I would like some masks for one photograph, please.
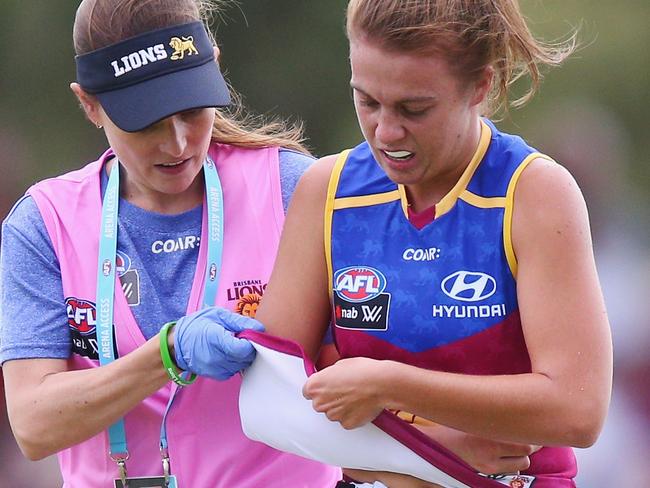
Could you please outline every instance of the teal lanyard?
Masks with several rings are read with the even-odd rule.
[[[97,310],[97,334],[100,366],[108,365],[116,359],[113,319],[114,314],[115,278],[118,220],[119,188],[119,161],[116,160],[110,175],[103,199],[98,261],[96,306]],[[203,294],[203,307],[213,306],[216,302],[216,294],[220,276],[223,251],[224,219],[222,186],[214,163],[208,157],[203,165],[207,208],[207,236],[202,236],[201,245],[205,242],[207,246],[207,255]],[[108,428],[110,457],[123,469],[125,460],[129,457],[127,446],[123,417]],[[174,395],[172,395],[163,418],[160,446],[167,451],[167,443],[165,423]]]
[[[223,248],[224,220],[223,201],[223,191],[214,162],[209,157],[204,164],[204,170],[206,190],[207,224],[207,236],[201,236],[201,243],[208,241],[206,267],[203,297],[203,308],[216,305],[216,294],[220,277]],[[165,411],[161,425],[160,446],[164,467],[168,469],[169,458],[166,425],[168,415],[178,390],[176,386],[172,384],[172,392]]]
[[[207,158],[204,164],[204,173],[207,208],[207,236],[202,237],[202,242],[207,237],[208,242],[206,267],[203,296],[203,308],[216,305],[216,296],[221,270],[223,251],[224,219],[223,193],[221,184],[215,164],[210,158]]]

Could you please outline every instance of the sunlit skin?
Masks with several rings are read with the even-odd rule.
[[[121,189],[122,196],[133,203],[145,209],[162,213],[179,213],[201,204],[204,192],[203,187],[202,166],[208,151],[215,114],[214,109],[207,108],[183,112],[169,117],[141,131],[134,133],[125,132],[117,127],[106,116],[103,122],[105,132],[109,143],[117,155],[124,169],[125,176]],[[181,163],[175,166],[164,165]]]
[[[160,213],[175,214],[186,211],[200,204],[203,198],[203,185],[202,166],[208,152],[216,111],[212,108],[201,108],[178,113],[164,119],[140,131],[132,133],[126,132],[117,127],[104,111],[97,99],[83,90],[79,84],[73,83],[69,86],[77,97],[89,120],[95,124],[102,126],[109,143],[120,161],[125,174],[120,184],[121,197],[146,210]],[[219,58],[219,48],[214,46],[215,59]],[[112,170],[112,161],[108,166],[108,170]],[[175,163],[182,163],[176,166],[168,166]]]
[[[186,211],[200,204],[203,197],[203,187],[202,166],[208,151],[216,111],[212,108],[191,110],[172,115],[140,131],[131,133],[122,130],[114,124],[104,111],[96,98],[84,92],[78,84],[72,83],[71,88],[78,98],[89,119],[95,123],[102,125],[108,141],[121,163],[124,173],[120,186],[121,196],[135,205],[149,211],[171,214]],[[164,166],[176,163],[181,163],[175,166]]]
[[[447,61],[442,57],[432,53],[421,54],[389,50],[372,40],[356,35],[350,43],[351,82],[354,103],[361,129],[376,159],[392,181],[406,186],[409,202],[417,212],[435,204],[453,187],[468,164],[477,147],[480,136],[480,111],[491,81],[492,72],[488,68],[477,83],[469,83],[460,79],[451,71]],[[386,152],[405,151],[412,154],[405,158],[392,157]]]

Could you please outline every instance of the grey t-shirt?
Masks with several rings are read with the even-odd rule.
[[[84,304],[70,302],[76,298],[63,296],[59,264],[40,212],[32,198],[25,195],[14,207],[3,223],[0,253],[0,363],[14,359],[43,358],[66,359],[74,352],[92,357],[96,355],[91,344],[76,335],[76,330],[68,325],[70,321],[83,321]],[[190,290],[198,257],[198,238],[201,234],[202,210],[201,206],[179,215],[165,215],[143,210],[121,199],[119,205],[117,270],[126,296],[137,323],[147,339],[158,333],[163,323],[185,316]],[[300,177],[313,161],[312,157],[282,148],[280,152],[280,176],[283,205],[286,212],[291,196]],[[106,185],[107,178],[104,172],[102,176],[102,192]]]

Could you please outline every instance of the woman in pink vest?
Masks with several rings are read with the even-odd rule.
[[[189,0],[83,0],[73,27],[78,82],[70,84],[88,119],[105,133],[111,147],[94,162],[76,171],[35,184],[16,205],[3,225],[0,359],[3,365],[9,416],[19,446],[29,459],[39,459],[57,452],[65,487],[287,487],[332,487],[340,477],[339,470],[250,441],[242,433],[238,411],[239,376],[218,383],[249,364],[255,353],[249,342],[234,338],[233,332],[210,326],[221,312],[215,305],[253,315],[267,284],[277,247],[287,201],[299,176],[311,161],[301,144],[300,131],[277,124],[255,127],[220,110],[230,104],[230,94],[216,61],[219,53],[205,23],[204,2]],[[174,321],[184,316],[183,368],[202,373],[200,378],[182,374],[170,355]],[[221,359],[205,352],[216,344],[230,353]]]

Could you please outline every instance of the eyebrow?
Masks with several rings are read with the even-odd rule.
[[[433,102],[437,100],[437,97],[433,96],[422,96],[420,97],[412,97],[400,100],[395,103],[400,104],[417,103],[428,102]],[[350,85],[350,89],[357,91],[366,96],[374,98],[358,86],[351,82]]]

